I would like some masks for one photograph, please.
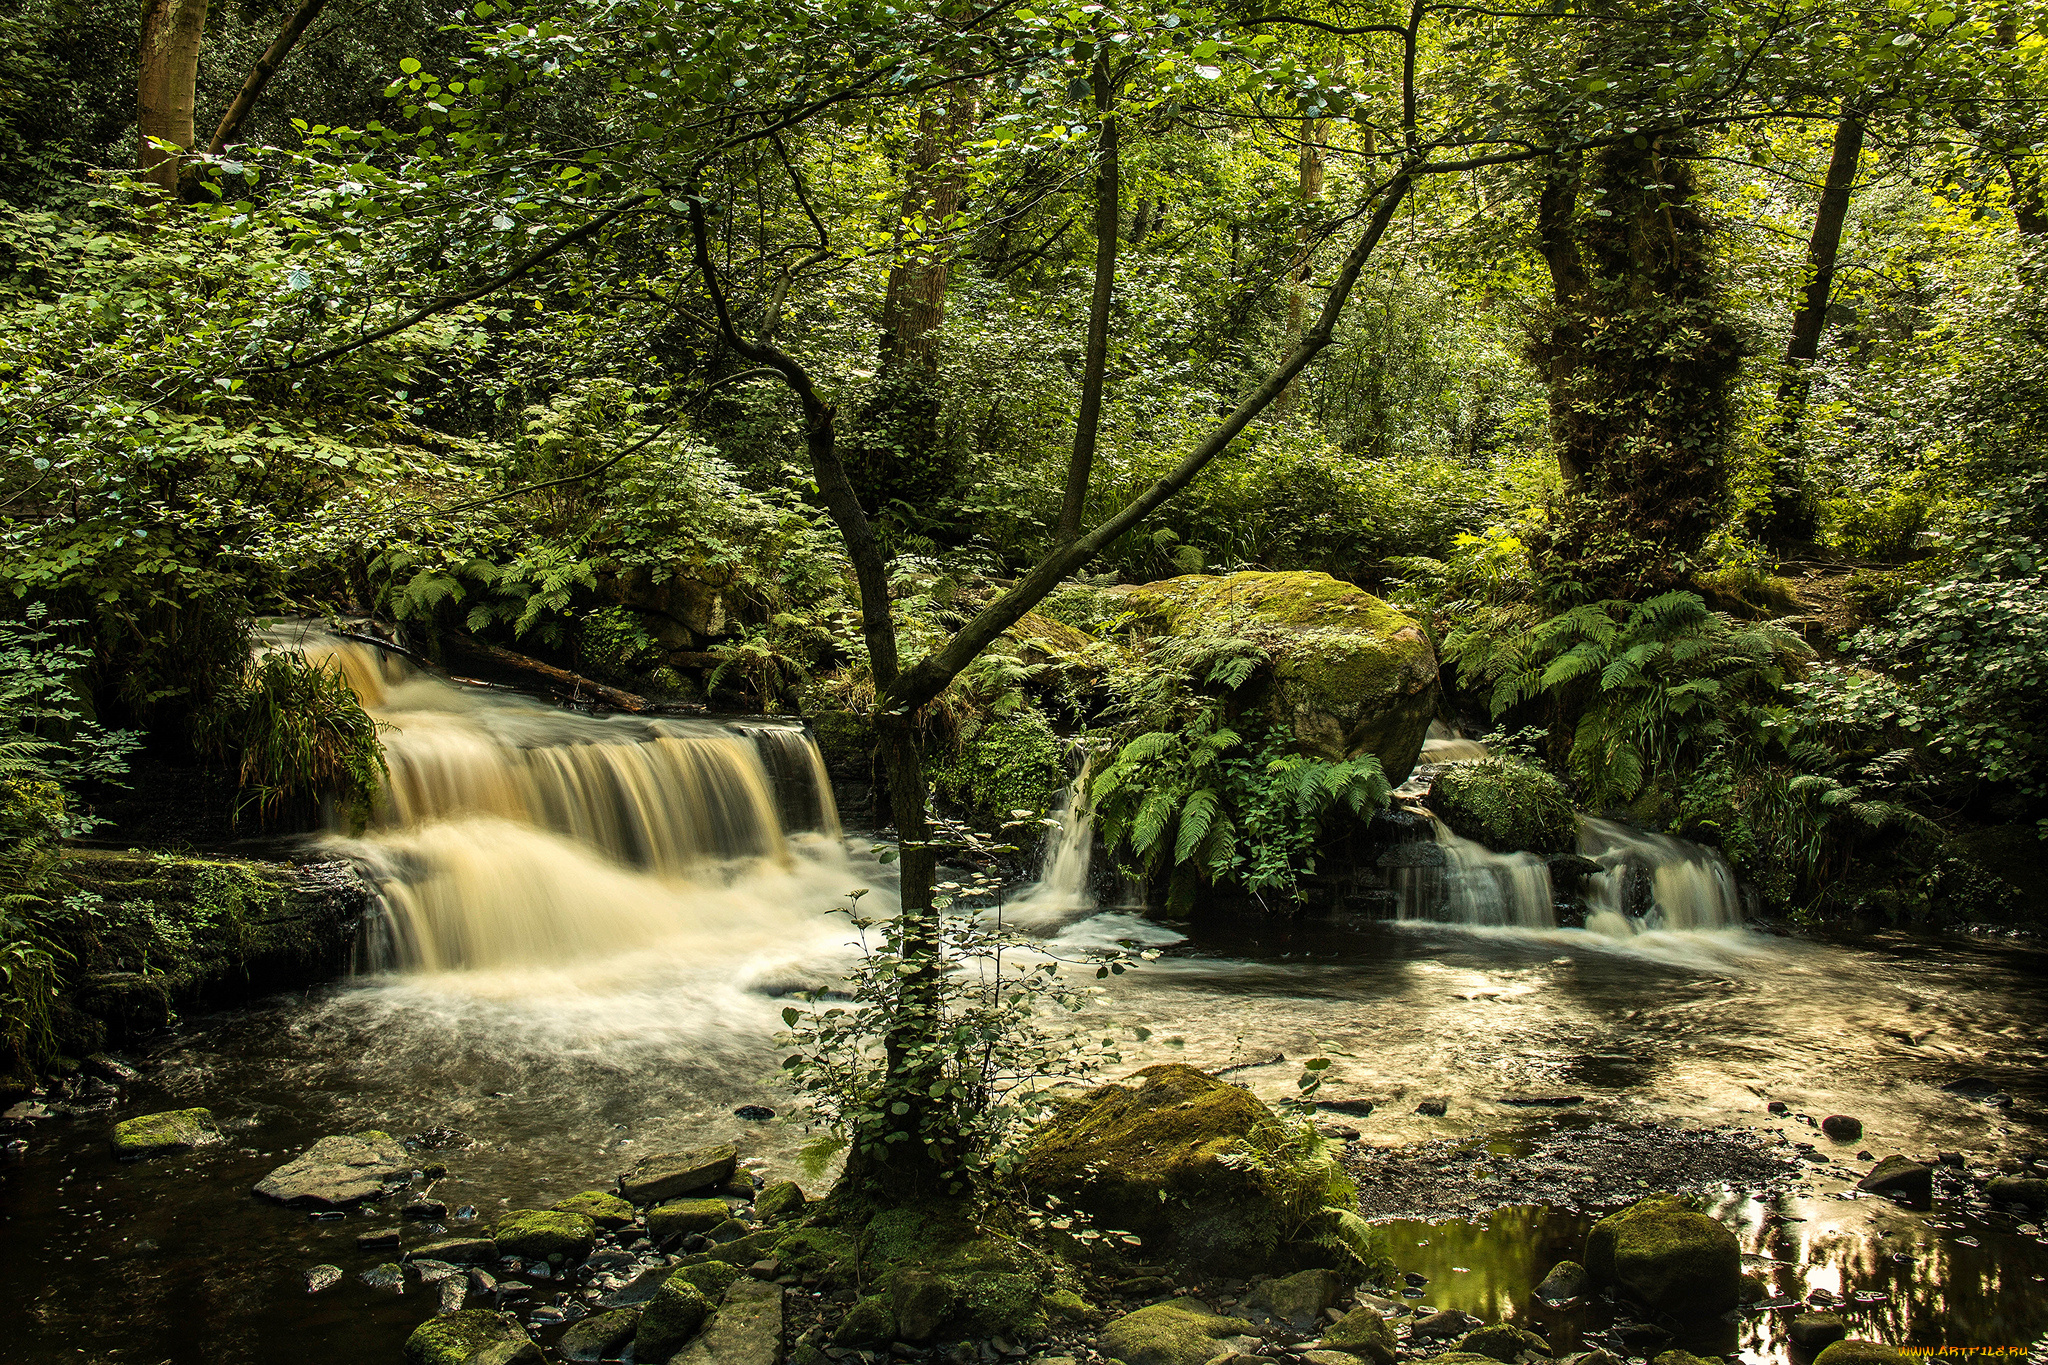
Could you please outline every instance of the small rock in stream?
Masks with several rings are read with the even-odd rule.
[[[447,1207],[444,1203],[428,1200],[410,1202],[401,1209],[401,1217],[409,1221],[428,1222],[438,1220],[446,1215]]]
[[[341,1280],[343,1273],[338,1267],[327,1264],[312,1266],[303,1273],[305,1286],[307,1294],[316,1294],[330,1287]]]
[[[358,1276],[363,1284],[374,1289],[389,1289],[398,1293],[403,1293],[404,1281],[403,1270],[397,1264],[386,1262]]]
[[[1449,1100],[1443,1097],[1429,1097],[1423,1099],[1418,1105],[1414,1112],[1418,1115],[1436,1117],[1446,1116]]]
[[[1789,1113],[1789,1106],[1786,1102],[1774,1100],[1766,1104],[1767,1112],[1774,1115],[1783,1116]]]
[[[387,1134],[372,1129],[354,1134],[325,1136],[287,1164],[275,1169],[254,1187],[257,1194],[292,1207],[340,1207],[385,1195],[387,1183],[410,1181],[413,1165],[403,1146]]]
[[[766,1106],[750,1104],[741,1106],[732,1111],[734,1116],[749,1121],[762,1122],[772,1119],[775,1115],[775,1110]]]
[[[396,1228],[387,1228],[358,1234],[355,1240],[357,1250],[374,1250],[399,1247],[402,1240],[401,1231]]]
[[[447,1315],[461,1311],[466,1303],[468,1286],[466,1280],[461,1277],[443,1279],[440,1283],[437,1315]]]
[[[1822,1119],[1820,1125],[1822,1132],[1834,1140],[1848,1142],[1860,1139],[1863,1134],[1863,1123],[1858,1119],[1848,1115],[1834,1114]]]
[[[1459,1310],[1445,1309],[1424,1316],[1411,1327],[1410,1334],[1412,1338],[1427,1340],[1446,1340],[1463,1334],[1479,1324],[1477,1319],[1469,1318]]]

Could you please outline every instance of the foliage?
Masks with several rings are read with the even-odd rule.
[[[1436,776],[1430,794],[1430,809],[1456,832],[1500,850],[1526,850],[1545,853],[1569,852],[1574,847],[1578,820],[1568,790],[1560,780],[1540,766],[1503,753],[1483,759],[1459,764]]]
[[[225,691],[197,721],[201,746],[235,764],[242,793],[238,814],[253,810],[259,823],[270,824],[289,814],[304,814],[329,801],[357,825],[366,819],[383,781],[385,766],[376,726],[337,667],[288,649],[258,655],[240,684]]]
[[[983,829],[1050,813],[1068,782],[1066,746],[1055,733],[1043,711],[1027,703],[1000,717],[976,724],[971,733],[964,733],[954,751],[933,767],[932,780],[937,791],[972,812]]]

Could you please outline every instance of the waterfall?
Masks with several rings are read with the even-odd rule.
[[[1030,927],[1050,927],[1096,910],[1095,899],[1088,890],[1093,840],[1093,812],[1086,799],[1090,762],[1085,752],[1077,771],[1056,805],[1045,839],[1039,879],[1006,902],[1002,912],[1007,920]]]
[[[1479,842],[1461,837],[1432,815],[1431,830],[1441,859],[1435,867],[1411,868],[1397,886],[1399,919],[1429,920],[1481,927],[1556,928],[1552,886],[1546,860],[1530,853],[1496,853]]]
[[[534,967],[658,946],[687,951],[796,928],[847,887],[844,866],[827,872],[818,859],[837,855],[839,827],[821,757],[796,724],[763,720],[728,725],[700,720],[576,714],[506,691],[454,685],[383,651],[304,624],[271,630],[264,643],[332,662],[380,724],[389,772],[368,830],[358,837],[330,836],[380,887],[385,914],[367,933],[357,960],[369,970]],[[792,840],[789,831],[816,831],[809,840]]]
[[[1419,764],[1439,764],[1483,759],[1490,756],[1490,751],[1485,744],[1466,737],[1455,727],[1440,721],[1431,721],[1420,752]]]
[[[1732,870],[1719,852],[1681,839],[1643,832],[1611,820],[1581,817],[1578,851],[1602,865],[1603,872],[1586,877],[1587,929],[1617,938],[1654,930],[1686,932],[1740,928],[1743,920],[1741,900]]]

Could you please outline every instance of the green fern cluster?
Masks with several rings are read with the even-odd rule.
[[[236,762],[242,795],[237,814],[252,810],[264,824],[290,813],[308,811],[329,798],[357,820],[366,816],[381,786],[386,767],[375,720],[367,714],[337,668],[321,664],[296,651],[276,651],[256,659],[239,685],[224,692],[196,724],[200,745]]]
[[[550,643],[562,644],[577,590],[595,587],[595,565],[568,546],[542,541],[502,564],[480,557],[437,559],[413,550],[394,550],[373,558],[368,568],[377,586],[376,605],[401,621],[436,622],[460,609],[464,628],[474,633],[502,624],[520,638],[533,634]]]

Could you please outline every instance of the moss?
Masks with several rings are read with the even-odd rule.
[[[598,1361],[610,1357],[615,1358],[636,1333],[641,1310],[637,1307],[627,1307],[599,1313],[576,1322],[558,1339],[557,1348],[564,1359],[572,1361]]]
[[[556,1265],[579,1262],[588,1256],[594,1241],[596,1228],[592,1219],[584,1214],[546,1210],[520,1210],[507,1213],[499,1220],[494,1231],[494,1241],[501,1255],[522,1257],[531,1260],[544,1259]]]
[[[833,1341],[836,1347],[884,1346],[896,1338],[897,1330],[893,1314],[881,1296],[875,1295],[858,1299],[845,1315],[834,1332]]]
[[[787,1217],[802,1211],[807,1202],[804,1190],[794,1181],[782,1181],[767,1185],[758,1193],[754,1201],[755,1215],[765,1222]]]
[[[680,1267],[669,1278],[687,1283],[711,1302],[717,1303],[740,1277],[741,1272],[737,1267],[723,1262],[709,1261]]]
[[[930,1342],[939,1336],[954,1315],[957,1298],[953,1284],[944,1277],[925,1270],[900,1270],[890,1274],[882,1283],[898,1337],[912,1343]]]
[[[211,1111],[204,1107],[141,1116],[117,1123],[109,1140],[112,1151],[117,1158],[133,1160],[180,1151],[222,1141]]]
[[[731,1241],[719,1244],[687,1258],[685,1263],[692,1264],[713,1260],[738,1265],[748,1265],[775,1254],[783,1236],[780,1229],[762,1229]]]
[[[846,710],[821,708],[806,711],[806,717],[828,771],[835,776],[856,780],[867,780],[878,742],[876,731],[867,718]]]
[[[1674,1349],[1662,1352],[1653,1358],[1651,1365],[1714,1365],[1714,1363],[1682,1350]]]
[[[635,1362],[653,1363],[666,1361],[694,1337],[714,1310],[713,1301],[692,1284],[678,1275],[669,1278],[644,1307],[634,1336],[633,1349]]]
[[[1069,1289],[1057,1289],[1044,1296],[1042,1302],[1046,1317],[1055,1324],[1072,1327],[1091,1328],[1099,1325],[1106,1316],[1103,1311],[1090,1304],[1077,1293]]]
[[[1003,637],[1019,648],[1020,653],[1033,652],[1048,659],[1061,659],[1087,650],[1093,642],[1089,635],[1073,625],[1042,612],[1029,611],[1005,632]]]
[[[1344,1287],[1338,1277],[1326,1269],[1310,1269],[1288,1276],[1265,1281],[1254,1289],[1245,1301],[1247,1307],[1305,1330],[1320,1321],[1324,1310],[1337,1302]]]
[[[1494,758],[1456,765],[1437,775],[1429,799],[1429,808],[1457,833],[1501,851],[1522,850],[1543,853],[1569,853],[1577,843],[1577,816],[1565,783],[1544,769],[1510,758]]]
[[[1905,1365],[1907,1358],[1904,1353],[1892,1346],[1863,1339],[1847,1338],[1827,1346],[1814,1358],[1813,1365]]]
[[[731,1220],[731,1207],[723,1198],[694,1198],[674,1201],[646,1210],[646,1226],[648,1235],[658,1241],[694,1233],[709,1233]]]
[[[1370,1361],[1375,1365],[1395,1365],[1397,1345],[1393,1327],[1372,1308],[1362,1307],[1351,1311],[1324,1333],[1320,1343],[1324,1348],[1342,1351]]]
[[[1727,1227],[1671,1197],[1649,1198],[1599,1221],[1588,1235],[1584,1262],[1592,1282],[1599,1287],[1618,1287],[1647,1308],[1681,1318],[1699,1318],[1735,1309],[1740,1298],[1741,1256],[1738,1239]]]
[[[1549,1343],[1535,1333],[1504,1323],[1481,1328],[1469,1333],[1456,1343],[1456,1349],[1510,1365],[1525,1351],[1548,1357],[1552,1353]]]
[[[1101,1337],[1102,1352],[1127,1365],[1200,1365],[1222,1353],[1221,1340],[1255,1333],[1256,1329],[1245,1320],[1217,1315],[1196,1299],[1180,1298],[1143,1308],[1111,1323]]]
[[[984,829],[998,829],[1017,810],[1050,812],[1069,782],[1064,747],[1042,711],[1028,705],[1006,717],[991,720],[934,769],[931,780],[943,796],[968,810]]]
[[[482,1352],[493,1352],[486,1357],[493,1365],[541,1365],[543,1359],[538,1347],[528,1340],[524,1329],[511,1314],[474,1308],[429,1319],[414,1330],[405,1343],[403,1356],[405,1365],[467,1365]]]
[[[976,1337],[1001,1336],[1031,1340],[1042,1332],[1046,1319],[1043,1298],[1037,1281],[1031,1275],[995,1273],[970,1275],[959,1282],[955,1292],[959,1310],[954,1326],[963,1335]]]
[[[614,1229],[630,1225],[636,1213],[631,1204],[615,1195],[602,1191],[592,1190],[579,1193],[552,1206],[552,1211],[579,1214],[589,1217],[599,1228]]]

